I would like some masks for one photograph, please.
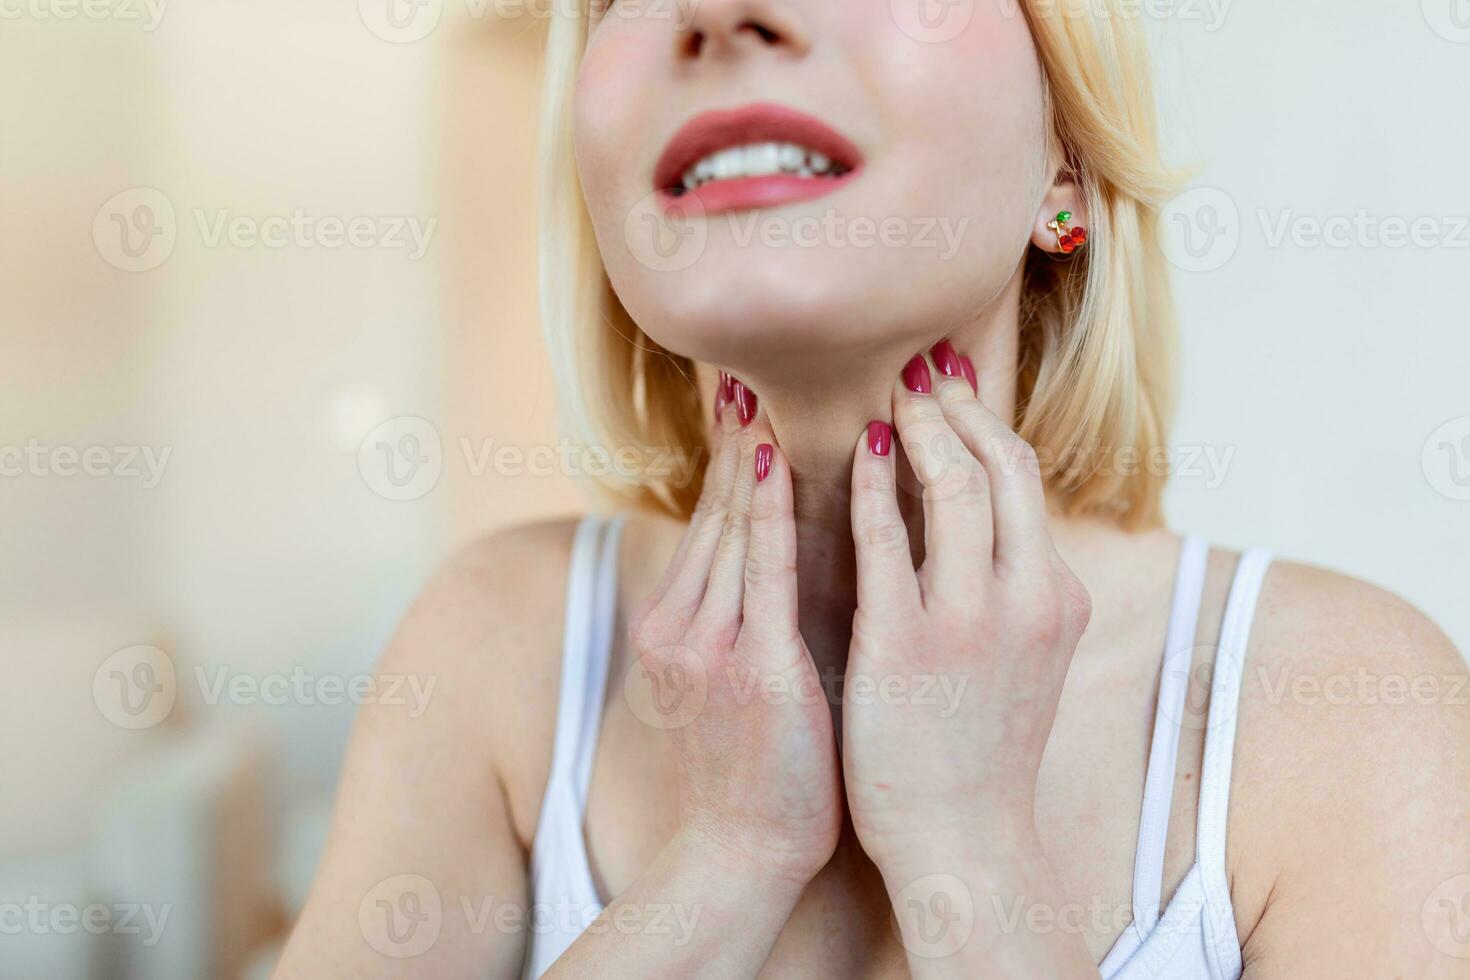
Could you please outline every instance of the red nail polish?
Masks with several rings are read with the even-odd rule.
[[[726,404],[733,399],[733,388],[734,380],[730,374],[720,370],[719,377],[719,390],[723,393]]]
[[[758,404],[756,395],[741,382],[737,381],[733,385],[734,400],[741,425],[748,426],[753,420],[756,414]]]
[[[892,428],[887,422],[873,421],[869,423],[867,435],[869,450],[874,456],[887,457],[890,453],[892,442]]]
[[[757,482],[763,482],[769,474],[773,458],[773,445],[764,443],[757,446],[755,456],[755,470]]]
[[[902,373],[902,378],[905,385],[910,391],[918,393],[928,393],[932,391],[932,377],[926,360],[921,356],[916,355],[905,366]]]
[[[976,370],[973,362],[971,358],[967,356],[961,356],[960,362],[963,375],[970,384],[976,395],[978,395],[978,382]]]
[[[949,340],[945,339],[934,346],[931,353],[940,372],[947,377],[959,377],[963,374],[960,360],[955,349]]]

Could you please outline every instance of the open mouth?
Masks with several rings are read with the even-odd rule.
[[[707,212],[769,206],[826,195],[856,175],[862,165],[862,155],[850,141],[813,116],[780,105],[760,104],[737,109],[702,114],[685,125],[666,147],[655,168],[655,186],[670,207],[694,195]]]

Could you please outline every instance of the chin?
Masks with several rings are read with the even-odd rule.
[[[667,276],[637,277],[635,282],[613,283],[626,309],[642,331],[667,349],[699,360],[737,368],[756,358],[763,362],[775,355],[830,350],[835,343],[850,347],[884,339],[904,313],[893,305],[891,293],[874,287],[882,281],[842,268],[840,258],[829,255],[822,261],[794,261],[789,253],[754,255],[747,251],[740,254],[711,254],[690,270]]]
[[[611,278],[624,307],[643,332],[670,351],[735,370],[769,364],[775,357],[802,358],[802,370],[819,370],[824,360],[848,362],[859,354],[912,353],[980,314],[1008,278],[961,271],[986,266],[978,256],[943,262],[907,257],[907,262],[884,250],[778,250],[728,245],[711,237],[708,249],[694,267],[676,273],[652,274],[635,267]]]

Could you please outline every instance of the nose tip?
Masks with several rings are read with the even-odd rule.
[[[805,50],[807,41],[786,4],[775,0],[688,0],[684,25],[677,40],[681,55],[690,60],[742,50],[775,49],[799,53]]]

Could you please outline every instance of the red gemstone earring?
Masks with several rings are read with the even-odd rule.
[[[1048,222],[1046,227],[1057,235],[1059,249],[1064,254],[1070,254],[1087,243],[1088,238],[1086,229],[1082,227],[1072,228],[1067,227],[1073,215],[1070,211],[1060,211],[1054,220]]]

